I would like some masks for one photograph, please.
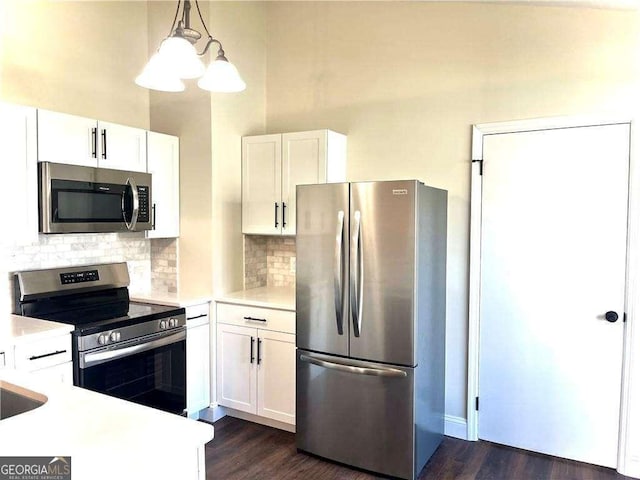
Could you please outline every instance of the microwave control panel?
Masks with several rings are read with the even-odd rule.
[[[141,223],[149,222],[150,211],[149,200],[149,186],[138,186],[137,191],[138,189],[139,205],[138,222],[143,222]]]

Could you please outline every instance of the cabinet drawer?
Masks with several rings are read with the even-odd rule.
[[[208,320],[210,304],[208,303],[202,304],[185,307],[186,313],[187,325],[193,322],[191,321],[203,319],[201,322],[208,323]],[[204,320],[206,316],[206,321]]]
[[[220,323],[251,327],[269,330],[295,334],[295,312],[282,310],[228,304],[222,303],[217,303],[217,322]]]
[[[71,361],[71,335],[65,335],[31,343],[22,344],[15,347],[15,368],[23,370],[32,371]]]

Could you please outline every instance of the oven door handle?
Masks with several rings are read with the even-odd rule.
[[[186,330],[183,329],[177,333],[173,334],[149,341],[142,341],[136,345],[96,352],[80,354],[80,368],[87,368],[113,360],[133,355],[133,354],[151,350],[160,347],[181,341],[186,339]]]

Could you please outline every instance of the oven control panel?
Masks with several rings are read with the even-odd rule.
[[[115,344],[133,341],[140,338],[155,334],[171,335],[172,331],[178,331],[186,329],[186,318],[185,314],[180,314],[121,327],[114,329],[106,329],[101,332],[78,337],[78,351],[85,351],[101,347],[109,349]]]
[[[81,283],[93,281],[98,281],[99,277],[98,270],[88,270],[84,271],[74,272],[60,273],[60,280],[63,285]]]

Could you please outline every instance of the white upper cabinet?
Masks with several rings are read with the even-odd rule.
[[[153,132],[147,132],[147,171],[152,174],[152,198],[153,202],[152,213],[153,230],[147,232],[147,238],[174,238],[179,236],[179,137]]]
[[[312,131],[243,137],[242,153],[242,229],[244,234],[281,235],[296,235],[296,186],[304,184],[328,183],[345,181],[346,175],[346,136],[329,130]]]
[[[147,172],[147,155],[146,130],[107,122],[98,121],[98,166],[102,168],[107,168],[140,172]]]
[[[38,161],[44,161],[94,167],[109,168],[132,171],[146,172],[146,134],[145,130],[63,113],[38,109]]]
[[[281,176],[282,162],[281,157],[282,137],[279,133],[275,135],[267,135],[243,137],[242,144],[242,227],[243,233],[247,233],[273,235],[281,233],[281,216],[279,211],[281,199]]]
[[[36,108],[9,104],[0,102],[0,131],[2,131],[2,140],[0,144],[0,174],[6,181],[1,194],[5,227],[5,234],[1,237],[0,244],[14,244],[27,243],[38,240],[38,198],[36,120]]]
[[[38,161],[43,161],[94,167],[98,167],[98,156],[97,121],[93,119],[46,110],[38,109]]]

